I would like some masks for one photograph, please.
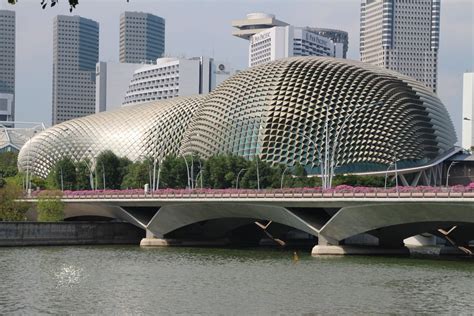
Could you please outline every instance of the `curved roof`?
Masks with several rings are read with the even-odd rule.
[[[31,171],[45,177],[55,162],[66,156],[76,160],[91,159],[104,150],[110,149],[120,156],[125,156],[132,160],[139,160],[147,156],[162,157],[171,153],[191,154],[196,152],[205,158],[224,151],[251,158],[257,155],[268,162],[292,165],[300,162],[311,173],[317,173],[325,152],[332,156],[342,172],[378,171],[395,160],[399,162],[400,168],[425,164],[450,150],[456,141],[454,128],[447,111],[435,94],[422,84],[398,73],[359,62],[325,57],[295,57],[264,64],[238,73],[225,81],[207,96],[187,97],[134,105],[61,123],[34,137],[20,153],[19,166],[24,169],[29,162]]]
[[[71,158],[75,161],[86,160],[91,161],[104,150],[111,150],[120,157],[126,157],[133,161],[142,160],[148,157],[162,157],[178,151],[181,140],[189,122],[202,97],[196,97],[178,98],[129,106],[68,121],[53,126],[29,141],[19,155],[19,168],[23,170],[30,164],[30,171],[39,176],[46,177],[56,162],[65,157]]]
[[[194,115],[181,149],[183,153],[197,152],[206,157],[218,152],[229,152],[248,157],[258,154],[264,160],[292,165],[297,162],[314,168],[319,164],[321,152],[335,151],[334,156],[339,165],[386,164],[398,160],[425,162],[451,149],[456,141],[454,128],[447,111],[438,98],[428,88],[410,78],[389,70],[354,61],[324,57],[295,57],[269,63],[243,71],[225,82],[212,92]],[[329,145],[325,143],[327,130]]]

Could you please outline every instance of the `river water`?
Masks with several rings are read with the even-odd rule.
[[[140,314],[257,315],[276,314],[280,315],[303,314],[415,314],[470,314],[474,313],[474,261],[460,258],[451,259],[377,257],[336,257],[314,258],[305,251],[299,251],[299,261],[293,261],[293,251],[273,249],[156,248],[143,249],[136,246],[78,246],[72,247],[48,247],[0,248],[0,314]]]

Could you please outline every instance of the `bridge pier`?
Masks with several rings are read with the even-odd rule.
[[[314,256],[346,255],[409,255],[409,249],[403,245],[403,241],[399,242],[392,240],[379,240],[379,245],[347,245],[342,241],[337,241],[319,234],[318,241],[318,245],[314,246],[311,253]]]

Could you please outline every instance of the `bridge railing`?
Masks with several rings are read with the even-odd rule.
[[[401,187],[397,190],[393,188],[388,189],[378,188],[340,186],[333,189],[323,190],[319,188],[270,189],[262,190],[238,189],[196,189],[192,190],[186,189],[164,189],[146,193],[142,190],[127,190],[65,191],[56,195],[66,199],[178,199],[233,199],[237,198],[241,199],[272,198],[278,199],[285,198],[293,199],[338,198],[362,199],[367,198],[446,198],[474,198],[474,187],[466,186],[459,186],[447,188],[433,187]],[[29,196],[25,196],[25,199],[36,199],[38,196],[56,194],[49,191],[35,191]]]

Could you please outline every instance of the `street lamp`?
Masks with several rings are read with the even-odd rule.
[[[188,188],[190,188],[191,190],[190,177],[189,165],[185,156],[184,155],[180,155],[184,160],[186,165],[187,177],[187,184]]]
[[[259,167],[259,166],[258,162],[259,158],[257,154],[255,157],[256,162],[256,166],[257,180],[257,190],[260,190],[260,182]]]
[[[448,184],[450,172],[451,167],[459,162],[455,161],[452,161],[449,166],[447,170],[446,179],[446,188],[448,188]]]
[[[236,189],[238,189],[239,179],[240,175],[243,171],[247,170],[246,168],[242,168],[239,172],[237,176],[236,183]]]
[[[103,162],[103,160],[101,164],[102,166],[103,183],[103,187],[104,191],[106,189],[105,174],[105,167]]]
[[[281,177],[281,189],[283,189],[283,185],[285,172],[290,168],[287,166],[286,167],[283,171]]]

